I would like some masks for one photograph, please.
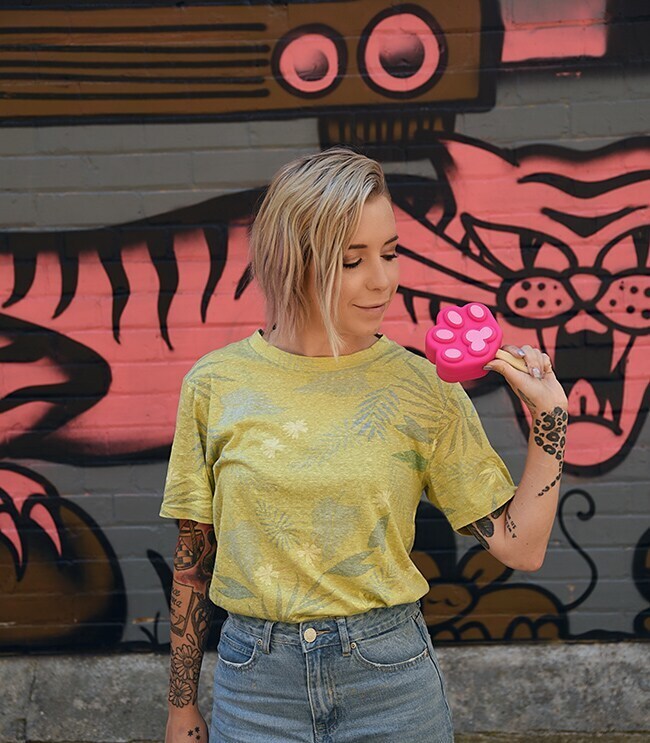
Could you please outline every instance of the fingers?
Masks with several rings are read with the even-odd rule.
[[[553,373],[550,357],[539,349],[533,347],[529,345],[524,345],[520,347],[512,344],[502,345],[502,349],[516,356],[522,357],[525,361],[529,371],[530,375],[541,380],[546,373]]]

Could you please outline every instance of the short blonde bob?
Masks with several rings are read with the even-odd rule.
[[[308,317],[307,277],[310,264],[314,264],[314,289],[333,356],[338,357],[343,347],[343,340],[335,327],[338,322],[338,301],[340,295],[344,249],[350,244],[358,228],[363,206],[369,197],[384,195],[390,199],[384,175],[379,163],[346,147],[336,146],[316,154],[304,156],[287,163],[275,174],[263,199],[251,229],[249,255],[252,271],[266,300],[266,328],[278,325],[292,342]]]

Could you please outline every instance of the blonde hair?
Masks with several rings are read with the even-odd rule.
[[[314,265],[314,286],[318,305],[333,355],[338,358],[344,342],[335,327],[338,322],[338,303],[341,287],[343,253],[357,231],[363,206],[369,197],[384,195],[390,199],[384,175],[379,163],[346,147],[337,146],[312,155],[304,156],[287,163],[275,174],[263,199],[251,229],[249,252],[252,274],[257,280],[266,301],[266,328],[277,325],[294,341],[308,314],[307,278],[310,265]]]

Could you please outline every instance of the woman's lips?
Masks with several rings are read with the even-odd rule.
[[[355,306],[368,314],[380,314],[386,309],[388,303],[383,304],[376,307],[363,307],[356,305]]]

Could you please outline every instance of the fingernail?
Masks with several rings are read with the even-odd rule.
[[[542,376],[540,371],[537,367],[533,367],[532,372],[534,377],[538,378],[536,379],[541,379],[541,375]]]
[[[525,356],[525,352],[521,349],[517,349],[517,352],[520,357],[524,357]]]
[[[484,370],[491,371],[493,370],[493,367],[488,365],[487,365],[483,367]]]

